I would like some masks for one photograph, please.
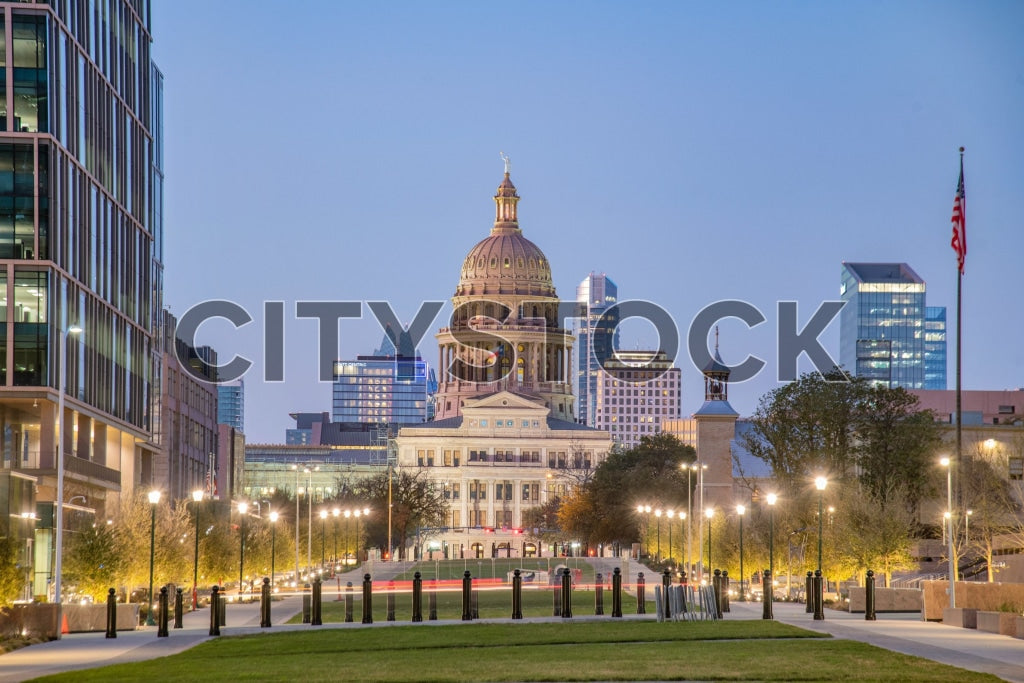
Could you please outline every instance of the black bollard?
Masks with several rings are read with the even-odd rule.
[[[665,569],[662,576],[662,585],[663,605],[662,612],[665,619],[671,619],[671,608],[669,598],[669,591],[671,584],[671,575],[669,570]]]
[[[394,589],[395,591],[394,580],[388,581],[386,597],[386,621],[395,621],[395,596]]]
[[[108,592],[107,601],[107,611],[106,634],[106,638],[117,638],[117,612],[116,605],[117,603],[116,592],[114,588],[110,588]]]
[[[422,581],[421,574],[418,570],[414,575],[412,594],[412,622],[423,622],[422,609]]]
[[[730,598],[729,594],[730,588],[730,582],[727,570],[722,570],[721,587],[721,612],[730,612]]]
[[[713,577],[712,581],[714,601],[714,608],[716,612],[716,618],[721,619],[723,614],[722,603],[722,573],[720,569],[715,569],[713,573]]]
[[[174,629],[179,629],[183,628],[183,614],[184,610],[183,601],[183,592],[181,588],[177,588],[175,596],[174,619]]]
[[[309,584],[305,584],[302,596],[302,623],[307,624],[311,623],[311,606],[312,602],[311,595],[311,587]]]
[[[602,573],[596,573],[595,578],[595,615],[604,615],[603,602],[603,594]]]
[[[210,606],[210,621],[209,636],[220,636],[220,628],[219,605],[220,603],[219,588],[213,585],[212,590]]]
[[[875,595],[875,580],[873,570],[868,570],[865,587],[865,620],[872,621],[876,620]]]
[[[808,571],[806,576],[805,595],[806,602],[805,611],[807,613],[813,613],[814,609],[813,590],[813,572]]]
[[[472,620],[471,593],[472,592],[471,573],[467,569],[464,573],[462,585],[462,621],[468,621]]]
[[[814,620],[824,620],[823,603],[823,578],[820,570],[815,570],[813,579],[814,599]]]
[[[437,621],[437,605],[436,582],[436,578],[432,583],[432,587],[428,597],[428,608],[429,612],[428,619],[432,621]]]
[[[264,577],[262,582],[260,598],[261,602],[260,607],[261,628],[267,628],[272,626],[271,615],[271,590],[269,578]]]
[[[562,618],[572,618],[571,601],[571,570],[567,567],[563,570],[562,585],[562,599],[561,614]]]
[[[621,570],[617,567],[613,569],[612,584],[612,618],[622,618],[622,579]]]
[[[362,608],[362,624],[373,624],[372,609],[372,581],[370,573],[364,575],[363,587]]]
[[[311,626],[318,626],[322,625],[322,582],[319,576],[313,580],[310,621]]]
[[[513,573],[512,592],[512,619],[522,619],[522,583],[521,570],[515,569]]]
[[[763,595],[763,613],[762,618],[766,620],[773,619],[773,580],[770,570],[764,570],[762,579]]]
[[[346,582],[345,607],[345,623],[353,623],[353,585],[351,581]]]
[[[160,591],[158,603],[159,607],[158,624],[158,628],[157,637],[169,637],[168,625],[169,621],[169,607],[168,603],[169,599],[168,594],[167,587],[163,586]]]
[[[645,581],[643,572],[639,572],[636,586],[637,596],[637,603],[636,614],[646,614],[645,587]]]

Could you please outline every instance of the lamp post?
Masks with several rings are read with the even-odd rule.
[[[711,522],[714,513],[714,509],[709,507],[705,511],[707,522],[708,543],[707,541],[708,562],[707,571],[710,573],[712,569],[712,557],[711,553],[712,549]]]
[[[940,464],[947,469],[947,513],[949,517],[949,533],[948,544],[949,566],[949,590],[950,608],[955,608],[955,585],[957,569],[953,535],[953,523],[954,519],[953,514],[952,491],[952,464],[949,457],[944,457],[940,459]]]
[[[699,499],[698,497],[699,510],[704,508],[704,488],[703,479],[704,473],[707,468],[707,464],[701,464],[696,469],[698,475],[698,479]],[[703,527],[698,524],[698,549],[700,550],[703,546]],[[703,581],[705,570],[701,562],[699,578]]]
[[[149,584],[149,590],[147,595],[148,605],[146,625],[155,627],[156,623],[153,617],[153,586],[154,570],[155,548],[155,514],[156,506],[159,502],[161,495],[160,491],[156,490],[151,490],[148,495],[148,499],[151,505],[151,542]]]
[[[325,545],[325,527],[326,519],[329,513],[326,509],[320,510],[321,526],[321,549],[322,553],[321,564],[321,573],[326,562]]]
[[[819,491],[818,500],[819,504],[818,517],[819,524],[817,569],[820,571],[822,568],[823,512],[823,493],[827,485],[827,478],[820,476],[815,479],[815,488]]]
[[[345,520],[345,537],[344,542],[345,560],[346,568],[348,564],[350,527],[349,527],[352,510],[346,509],[343,513]]]
[[[769,540],[769,570],[771,579],[774,583],[775,578],[774,565],[774,513],[775,505],[778,499],[776,493],[770,493],[766,495],[769,508],[770,529]]]
[[[969,548],[970,543],[969,532],[969,520],[974,510],[968,509],[965,512],[965,548]]]
[[[657,521],[657,545],[656,562],[660,562],[661,558],[660,554],[661,550],[660,541],[660,525],[662,514],[662,510],[659,508],[655,510],[655,514]]]
[[[333,542],[334,546],[333,553],[333,563],[335,567],[337,566],[338,554],[337,540],[338,524],[338,520],[341,510],[336,507],[332,509],[333,523]]]
[[[299,533],[300,521],[300,499],[299,476],[300,471],[297,465],[293,465],[292,468],[295,472],[296,476],[295,494],[296,502],[295,537],[295,586],[298,587],[300,579],[300,570],[299,547],[300,537]]]
[[[57,432],[56,471],[57,478],[55,499],[56,505],[55,515],[54,570],[54,600],[58,607],[57,619],[59,625],[61,618],[62,590],[63,513],[64,479],[64,401],[66,390],[66,348],[68,335],[82,333],[82,328],[74,325],[59,333],[58,364],[59,369],[58,388]],[[57,639],[61,638],[58,632]]]
[[[248,504],[244,501],[238,503],[237,507],[240,517],[240,558],[239,581],[239,602],[241,602],[243,583],[245,536],[245,517],[248,510]]]
[[[200,530],[199,518],[200,516],[200,505],[204,496],[204,492],[199,489],[192,491],[192,497],[195,504],[195,513],[196,525],[194,555],[194,570],[192,600],[192,608],[194,612],[198,607],[198,593],[197,589],[198,575],[199,534]]]
[[[667,509],[666,514],[668,519],[667,523],[669,535],[668,546],[668,560],[670,564],[672,562],[673,554],[672,531],[672,521],[675,515],[675,511],[672,509]]]
[[[741,504],[736,508],[739,519],[739,548],[740,570],[740,601],[745,601],[744,583],[743,540],[743,518],[745,511],[745,506]]]
[[[276,523],[279,518],[279,514],[275,511],[271,511],[269,516],[272,530],[272,547],[271,568],[272,572],[271,581],[271,590],[273,590],[275,586],[275,578],[276,542]]]

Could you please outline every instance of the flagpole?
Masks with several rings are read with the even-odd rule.
[[[956,466],[955,470],[956,488],[956,496],[958,507],[963,502],[962,491],[962,352],[962,288],[963,260],[959,260],[957,272],[956,355]],[[964,147],[960,147],[960,190],[963,194],[963,163]],[[961,195],[961,221],[965,215],[965,198]],[[962,249],[966,254],[965,233],[961,238],[964,242]]]

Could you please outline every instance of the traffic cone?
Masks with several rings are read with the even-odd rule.
[[[70,633],[67,616],[66,614],[62,614],[61,635]]]

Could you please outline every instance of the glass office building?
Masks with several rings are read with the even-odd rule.
[[[332,414],[332,422],[344,422],[404,424],[417,424],[428,420],[428,403],[431,394],[430,387],[436,385],[426,364],[420,357],[384,356],[358,356],[356,360],[338,360],[334,366]]]
[[[240,379],[229,383],[217,385],[217,423],[227,425],[244,434],[244,380]]]
[[[577,343],[576,373],[577,377],[577,421],[584,425],[597,426],[596,414],[598,402],[601,365],[600,359],[604,357],[610,358],[617,345],[617,317],[605,316],[606,312],[617,303],[617,285],[604,274],[592,273],[577,286],[577,302],[586,306],[586,317],[578,323],[576,331]]]
[[[925,321],[925,339],[924,348],[925,372],[924,389],[930,389],[947,390],[947,374],[946,307],[926,306]]]
[[[846,304],[840,313],[840,362],[846,370],[859,377],[865,377],[874,384],[920,390],[925,385],[926,283],[906,263],[842,263],[840,294]]]
[[[52,574],[58,421],[65,455],[65,510],[73,503],[102,517],[122,492],[130,491],[151,465],[153,323],[159,314],[160,262],[160,76],[150,60],[149,0],[106,0],[102,2],[52,0],[45,2],[0,3],[0,418],[4,437],[0,442],[4,475],[34,484],[35,497],[11,496],[2,515],[32,515],[35,519],[31,557],[18,558],[32,568],[25,592],[46,599]],[[66,401],[62,421],[57,416],[61,368],[66,369]],[[67,340],[65,355],[59,354],[63,339]]]

